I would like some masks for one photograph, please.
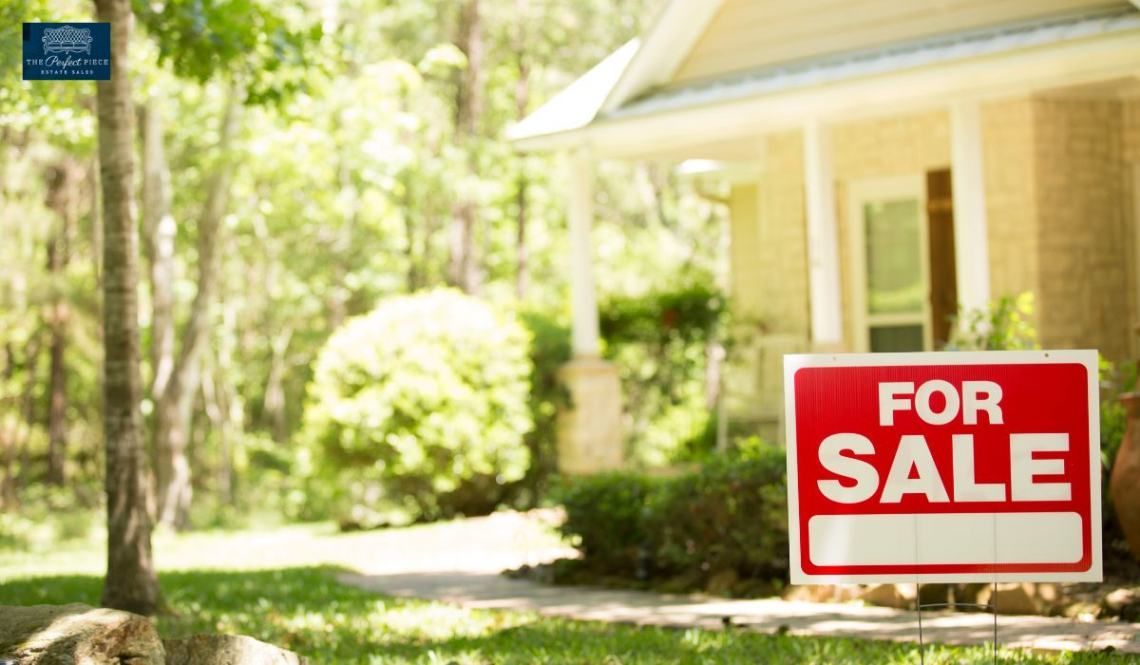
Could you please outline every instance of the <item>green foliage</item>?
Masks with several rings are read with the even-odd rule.
[[[608,663],[630,665],[665,663],[762,663],[774,665],[902,665],[916,662],[915,644],[835,638],[815,638],[765,634],[746,630],[683,630],[547,618],[530,613],[464,609],[448,604],[382,596],[339,584],[336,570],[316,566],[253,571],[189,570],[160,574],[162,589],[175,613],[158,617],[157,627],[164,639],[218,631],[248,635],[295,651],[317,663],[357,663],[373,665],[431,665],[441,663],[464,665],[496,665]],[[24,604],[84,602],[97,605],[101,581],[95,575],[34,576],[0,583],[0,596],[10,603]],[[1039,654],[1002,650],[1000,662],[1027,665],[1109,665],[1135,662],[1131,657],[1102,652]],[[951,647],[927,644],[924,658],[932,665],[984,665],[993,662],[989,647]],[[264,545],[235,536],[229,546],[233,552],[259,551]]]
[[[437,1],[281,3],[270,0],[131,0],[138,23],[130,44],[134,104],[162,111],[174,225],[174,328],[183,330],[196,287],[198,225],[218,164],[235,161],[224,218],[224,233],[203,358],[203,389],[193,394],[193,527],[218,527],[328,514],[333,500],[357,492],[366,506],[379,488],[373,469],[317,476],[315,451],[302,440],[306,388],[313,383],[315,359],[337,327],[388,298],[445,285],[456,203],[469,201],[476,211],[475,254],[486,300],[544,313],[545,321],[527,323],[533,335],[530,411],[535,426],[524,439],[534,461],[523,480],[506,481],[505,501],[526,506],[540,501],[554,462],[555,410],[567,397],[554,378],[568,352],[564,158],[551,155],[521,155],[501,139],[504,130],[644,27],[660,0],[517,3],[513,0],[480,1],[483,54],[476,135],[459,140],[455,109],[462,75],[471,65],[457,45],[458,3]],[[71,314],[67,324],[67,486],[85,492],[101,483],[99,241],[96,189],[94,86],[19,82],[19,24],[26,20],[91,20],[91,0],[0,0],[1,33],[0,96],[1,189],[0,296],[0,374],[6,345],[16,350],[10,380],[0,387],[0,420],[19,428],[13,469],[21,516],[42,514],[32,487],[46,470],[48,330],[44,316],[52,294],[63,293]],[[611,291],[636,295],[685,274],[711,275],[719,265],[718,243],[707,241],[723,220],[725,209],[702,198],[666,164],[608,163],[598,164],[597,281]],[[678,443],[706,424],[700,343],[691,337],[665,343],[634,335],[615,345],[636,413],[630,433],[639,460],[667,462]],[[90,168],[76,192],[67,271],[53,277],[46,268],[48,245],[59,226],[59,214],[46,206],[47,168],[64,160]],[[147,259],[140,253],[140,327],[143,383],[155,377]],[[242,126],[229,152],[217,150],[221,116],[233,91],[245,90]],[[526,256],[526,292],[516,295],[516,276]],[[486,498],[501,493],[497,478],[475,493]],[[71,502],[76,506],[98,505],[98,495]],[[420,508],[395,504],[405,519]],[[154,413],[152,398],[139,405],[144,416]],[[679,308],[685,320],[705,315]]]
[[[1110,472],[1118,450],[1122,442],[1127,424],[1126,412],[1120,401],[1121,395],[1135,389],[1137,382],[1137,367],[1135,363],[1129,362],[1117,365],[1099,356],[1099,378],[1101,389],[1100,425],[1100,444],[1102,463],[1106,472]]]
[[[369,314],[351,320],[331,337],[317,361],[304,428],[324,480],[339,489],[353,511],[349,521],[361,525],[437,518],[457,513],[488,511],[499,502],[504,484],[522,479],[530,458],[522,437],[533,427],[528,405],[530,366],[527,333],[517,321],[476,299],[452,291],[440,290],[386,300]]]
[[[1032,322],[1034,310],[1034,297],[1032,292],[1023,292],[1015,297],[1004,296],[990,303],[984,311],[980,309],[961,313],[953,326],[954,332],[946,350],[1018,350],[1039,348],[1036,330]]]
[[[667,477],[654,477],[632,472],[605,474],[567,481],[558,496],[567,511],[562,531],[582,552],[584,565],[596,573],[642,579],[648,576],[681,580],[687,588],[700,588],[711,576],[729,571],[742,580],[782,583],[787,574],[786,476],[784,450],[757,442],[742,446],[736,454],[712,458],[700,468]]]
[[[602,571],[632,574],[640,558],[651,544],[653,536],[650,531],[653,521],[647,513],[662,485],[662,480],[634,472],[611,472],[564,480],[553,497],[565,507],[566,518],[559,529],[583,554],[591,565]]]
[[[520,320],[532,338],[530,357],[532,368],[530,378],[529,406],[533,427],[524,438],[531,457],[531,462],[514,502],[519,505],[529,507],[537,505],[546,492],[548,480],[556,471],[557,419],[558,410],[570,404],[569,394],[558,375],[561,368],[571,357],[570,331],[565,322],[536,310],[525,310],[519,313]]]
[[[94,505],[94,500],[85,505],[76,502],[76,496],[83,496],[96,491],[94,487],[60,488],[38,484],[26,489],[22,497],[25,503],[23,510],[19,512],[0,512],[0,551],[5,549],[41,553],[66,544],[76,542],[90,542],[94,536],[102,532],[101,520],[103,511]]]
[[[738,456],[720,456],[709,461],[698,472],[683,474],[662,485],[662,491],[651,511],[653,531],[658,539],[655,562],[663,574],[679,575],[701,571],[710,574],[732,571],[741,579],[786,580],[788,542],[787,538],[786,469],[783,449],[766,446]]]
[[[685,444],[707,431],[711,421],[706,394],[706,371],[709,345],[720,334],[725,302],[707,274],[688,277],[679,288],[655,291],[642,296],[613,296],[600,306],[600,330],[606,342],[606,356],[618,366],[630,424],[627,433],[632,458],[643,465],[662,465],[686,454]]]
[[[277,102],[285,95],[306,88],[318,73],[319,60],[313,57],[321,37],[321,25],[298,8],[257,0],[164,0],[160,2],[133,0],[132,4],[136,17],[159,46],[159,62],[170,66],[176,75],[204,82],[219,74],[231,74],[246,85],[250,103]]]

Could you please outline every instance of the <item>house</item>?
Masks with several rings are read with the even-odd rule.
[[[566,417],[562,450],[565,471],[588,471],[620,464],[617,375],[599,360],[596,303],[590,268],[591,184],[597,159],[671,160],[730,182],[732,304],[751,331],[735,350],[729,392],[731,417],[751,422],[773,440],[781,436],[782,354],[809,351],[901,351],[937,349],[947,339],[955,312],[981,308],[997,297],[1033,292],[1039,341],[1048,348],[1098,348],[1108,359],[1127,359],[1138,352],[1132,324],[1140,319],[1140,232],[1140,0],[668,0],[648,32],[619,49],[510,130],[509,138],[526,151],[568,151],[574,156],[569,210],[573,260],[574,361],[565,373],[577,407]]]

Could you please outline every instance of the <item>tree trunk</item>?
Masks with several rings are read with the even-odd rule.
[[[284,329],[273,338],[271,345],[272,355],[266,384],[263,408],[263,416],[268,425],[274,441],[283,444],[288,439],[286,401],[284,381],[288,366],[287,353],[293,333],[292,325],[286,325]],[[225,365],[229,364],[228,359]]]
[[[133,21],[130,0],[96,0],[98,20],[111,23],[112,80],[97,82],[98,138],[104,205],[103,277],[105,481],[108,523],[108,561],[102,601],[105,606],[146,615],[154,614],[160,604],[159,590],[152,559],[150,518],[145,508],[144,463],[140,409],[141,388],[137,302],[137,231],[132,215],[133,181],[133,125],[128,50]]]
[[[32,483],[32,470],[30,449],[32,429],[37,420],[36,410],[36,389],[39,384],[39,373],[41,340],[41,331],[37,330],[31,341],[26,346],[22,409],[22,419],[19,423],[18,438],[20,449],[20,472],[16,490],[17,505],[20,493]]]
[[[201,375],[200,356],[208,335],[210,308],[214,298],[219,270],[217,254],[233,171],[233,161],[230,149],[238,130],[242,90],[232,89],[223,118],[219,144],[220,162],[208,178],[205,204],[199,220],[197,245],[198,263],[197,289],[188,320],[182,332],[179,351],[163,391],[156,402],[154,426],[155,430],[156,480],[158,523],[180,529],[187,525],[189,508],[192,497],[191,470],[187,453],[193,400],[198,389]]]
[[[70,311],[68,303],[62,292],[65,273],[70,257],[70,241],[72,230],[77,220],[80,189],[84,175],[79,165],[65,158],[48,171],[48,206],[55,214],[56,229],[48,246],[47,267],[53,282],[53,294],[48,324],[51,336],[50,347],[48,431],[49,435],[47,483],[61,486],[65,479],[67,424],[67,376],[65,358]]]
[[[516,156],[519,167],[516,185],[516,218],[517,222],[516,245],[517,266],[516,279],[516,297],[521,301],[525,300],[528,284],[528,256],[526,240],[526,228],[528,209],[528,180],[526,170],[525,155],[520,153]],[[515,92],[516,118],[521,121],[526,115],[529,104],[529,81],[530,67],[526,57],[526,32],[527,0],[515,0],[515,10],[518,29],[515,42],[515,50],[518,70]]]
[[[159,101],[152,97],[148,99],[140,114],[142,125],[142,226],[144,234],[144,248],[148,260],[152,307],[151,326],[151,368],[152,372],[150,392],[155,401],[165,390],[174,366],[174,283],[175,277],[174,248],[177,228],[171,213],[170,173],[164,150],[164,120]]]
[[[101,290],[102,286],[102,267],[104,244],[103,206],[101,168],[98,155],[92,161],[89,178],[91,190],[90,204],[91,224],[91,251],[92,265],[96,287]],[[97,303],[95,307],[100,308],[102,303]],[[97,317],[100,312],[96,311]]]
[[[466,178],[461,178],[456,202],[453,208],[449,270],[448,275],[451,283],[467,293],[478,292],[481,275],[475,252],[474,230],[477,210],[470,186],[464,182],[477,174],[475,137],[483,103],[482,86],[483,42],[478,0],[467,0],[460,9],[456,45],[466,55],[467,65],[458,77],[456,92],[456,142],[466,150],[468,159]]]

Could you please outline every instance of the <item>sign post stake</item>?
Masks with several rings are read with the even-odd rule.
[[[924,642],[922,618],[922,611],[924,607],[929,609],[938,608],[946,608],[969,607],[986,610],[993,615],[993,631],[992,652],[994,665],[998,664],[998,614],[996,606],[997,584],[996,578],[992,583],[990,602],[986,604],[974,603],[931,603],[925,604],[921,602],[921,583],[916,583],[916,609],[918,620],[918,636],[920,659],[920,665],[925,665],[924,650]]]

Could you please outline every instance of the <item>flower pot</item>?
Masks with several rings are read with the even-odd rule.
[[[1116,517],[1122,529],[1134,557],[1140,560],[1140,392],[1130,392],[1119,396],[1126,412],[1127,424],[1123,439],[1113,465],[1109,486]]]

